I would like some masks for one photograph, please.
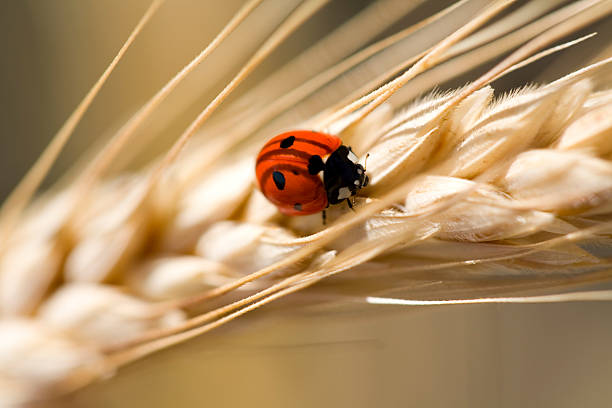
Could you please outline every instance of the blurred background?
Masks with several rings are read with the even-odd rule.
[[[382,306],[317,310],[293,308],[258,311],[229,326],[126,367],[109,380],[92,385],[61,402],[76,406],[98,407],[233,406],[300,407],[323,406],[354,407],[422,405],[468,407],[592,407],[608,405],[612,398],[612,350],[611,303],[515,305],[482,305],[416,308]],[[106,67],[150,3],[143,0],[63,0],[47,1],[9,0],[0,2],[0,46],[3,52],[0,68],[0,199],[5,198]],[[45,186],[86,156],[89,148],[107,137],[206,45],[238,8],[243,1],[174,0],[163,6],[134,44],[93,103]],[[152,134],[156,143],[133,146],[141,163],[162,152],[243,63],[274,26],[254,32],[246,25],[165,102],[158,116],[149,121],[140,132]],[[238,91],[239,95],[372,2],[364,0],[335,0],[272,55]],[[600,31],[598,38],[564,55],[546,59],[499,82],[495,88],[506,89],[535,80],[554,79],[594,56],[611,39],[608,20],[582,32]],[[372,41],[445,7],[450,1],[427,1],[407,17],[374,37]],[[252,24],[261,26],[271,14],[281,19],[298,3],[292,0],[271,1],[254,15]],[[440,87],[459,86],[474,77],[468,74]]]

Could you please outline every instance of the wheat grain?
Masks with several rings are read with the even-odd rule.
[[[38,398],[44,395],[55,394],[73,389],[107,372],[103,356],[98,353],[95,348],[75,341],[57,329],[49,327],[36,320],[30,319],[5,319],[0,322],[0,364],[3,368],[1,377],[4,384],[2,398],[2,404],[7,406]]]
[[[608,161],[595,158],[579,152],[563,152],[550,149],[529,151],[519,155],[512,163],[504,177],[502,183],[505,189],[517,200],[516,204],[525,208],[534,208],[559,214],[593,214],[609,212],[610,196],[612,185],[612,164]]]
[[[610,105],[603,105],[589,110],[571,123],[565,130],[561,136],[556,146],[559,150],[586,150],[597,156],[605,156],[612,151],[612,120],[610,115],[612,112]]]

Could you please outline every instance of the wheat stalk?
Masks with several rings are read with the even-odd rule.
[[[332,36],[340,45],[335,65],[304,75],[310,79],[290,92],[284,86],[302,67],[292,63],[237,100],[208,125],[207,119],[263,60],[326,2],[306,0],[285,19],[214,99],[185,130],[165,156],[134,173],[102,178],[134,133],[172,91],[260,6],[261,1],[249,1],[206,48],[132,117],[73,183],[44,195],[23,210],[89,104],[124,52],[161,3],[154,2],[107,70],[2,210],[0,231],[0,403],[17,403],[60,394],[110,374],[128,362],[214,329],[254,309],[338,274],[337,298],[348,294],[364,302],[410,305],[500,302],[540,302],[611,299],[609,291],[579,292],[579,284],[607,282],[611,276],[610,259],[584,248],[586,242],[610,247],[612,197],[610,57],[603,52],[596,61],[545,85],[526,84],[504,95],[495,97],[496,80],[554,52],[569,52],[591,36],[552,47],[553,43],[612,12],[609,1],[583,0],[554,10],[529,3],[486,26],[513,1],[496,1],[471,16],[482,3],[464,0],[367,48],[365,44],[386,22],[360,40],[351,38],[355,22],[371,21],[381,7],[407,14],[412,9],[408,2],[385,0],[366,9]],[[361,153],[369,153],[367,167],[372,181],[357,200],[355,214],[341,207],[329,209],[330,226],[323,227],[318,216],[285,218],[253,187],[253,155],[269,135],[288,126],[332,130]],[[504,54],[509,48],[486,46],[490,42],[520,46],[492,68],[455,91],[435,92],[416,98],[406,88],[428,75],[447,78]],[[397,56],[421,30],[444,25],[447,18],[461,21],[451,33],[440,33],[436,42]],[[372,64],[380,64],[375,72],[360,73],[359,95],[336,87],[349,70]],[[308,98],[329,94],[327,87],[337,94],[335,100],[295,120],[296,111],[308,105]],[[267,108],[236,114],[241,106],[252,106],[255,100]],[[454,280],[465,282],[463,289],[444,292]],[[439,280],[437,285],[415,286],[425,278]],[[319,44],[303,54],[317,55]]]

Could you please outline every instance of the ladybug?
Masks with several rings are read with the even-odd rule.
[[[319,132],[299,130],[283,133],[269,140],[263,147],[257,157],[255,170],[259,188],[267,199],[277,206],[280,212],[287,215],[307,215],[322,211],[323,221],[325,221],[325,209],[331,204],[337,204],[345,200],[352,209],[350,197],[355,195],[359,189],[367,186],[369,180],[364,167],[358,163],[358,158],[348,146],[343,145],[341,139],[336,136]]]

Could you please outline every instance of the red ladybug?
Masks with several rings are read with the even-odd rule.
[[[266,198],[277,206],[284,215],[307,215],[322,211],[331,204],[336,204],[346,200],[351,208],[350,197],[355,195],[357,191],[369,183],[363,165],[358,164],[358,157],[336,136],[314,131],[292,131],[278,135],[267,142],[261,150],[256,160],[256,175],[260,189]]]

